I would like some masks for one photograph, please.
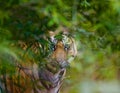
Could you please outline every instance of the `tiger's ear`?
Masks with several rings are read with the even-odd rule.
[[[51,31],[49,31],[49,35],[51,42],[55,43],[56,45],[57,41],[55,38],[55,34],[56,36],[55,32]]]

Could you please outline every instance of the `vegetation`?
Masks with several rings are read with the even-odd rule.
[[[103,81],[107,82],[120,81],[120,0],[70,0],[72,1],[66,0],[0,0],[0,75],[7,73],[11,75],[15,74],[14,66],[16,61],[26,63],[29,59],[39,64],[44,63],[44,58],[49,55],[49,46],[50,42],[46,39],[50,30],[54,31],[62,27],[66,27],[69,31],[70,35],[75,39],[77,46],[78,50],[78,54],[77,56],[70,65],[70,68],[67,69],[67,73],[66,78],[62,87],[61,93],[91,93],[90,90],[93,93],[105,93],[100,90],[94,89],[89,90],[89,88],[94,82],[98,84],[98,82]],[[41,44],[41,48],[34,48],[38,42]],[[85,92],[88,90],[90,92]]]

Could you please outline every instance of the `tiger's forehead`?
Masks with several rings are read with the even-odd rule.
[[[68,45],[70,42],[70,38],[68,37],[69,36],[62,33],[57,33],[57,34],[54,32],[50,31],[49,33],[51,41],[54,43],[58,43],[56,42],[61,41],[65,44],[67,43]]]

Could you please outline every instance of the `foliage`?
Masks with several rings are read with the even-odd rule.
[[[47,38],[48,38],[48,32],[51,30],[55,31],[58,27],[64,26],[68,28],[70,35],[74,37],[77,44],[78,50],[78,55],[75,59],[71,64],[71,68],[68,71],[68,77],[70,74],[70,78],[66,79],[64,84],[65,88],[63,88],[64,93],[78,93],[80,85],[79,86],[80,81],[88,79],[93,80],[113,80],[120,79],[120,0],[70,0],[72,1],[66,0],[1,0],[0,3],[0,60],[0,74],[5,72],[3,68],[8,68],[9,71],[14,72],[14,66],[12,62],[15,60],[26,60],[31,59],[39,63],[47,56],[49,55],[49,47],[50,43]],[[37,54],[34,50],[30,49],[37,44],[35,43],[40,43],[42,48],[37,49]],[[27,47],[27,50],[24,50],[25,46],[21,48],[20,45],[24,45],[18,42],[23,41]],[[68,85],[78,85],[74,87],[68,87]],[[5,59],[9,57],[8,56],[14,59]]]

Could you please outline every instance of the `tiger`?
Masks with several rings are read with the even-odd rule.
[[[44,59],[47,61],[45,65],[42,67],[38,66],[40,65],[36,63],[28,64],[21,64],[17,63],[15,66],[16,68],[16,72],[15,76],[10,77],[6,75],[4,79],[4,75],[0,77],[0,92],[5,93],[59,93],[60,89],[61,86],[66,73],[66,68],[70,65],[71,59],[75,59],[74,58],[77,54],[77,48],[75,42],[75,40],[71,37],[69,37],[65,34],[59,34],[52,31],[49,31],[49,39],[48,39],[50,43],[50,48],[51,52],[49,56]],[[41,46],[38,42],[38,47],[42,47]],[[26,46],[25,44],[24,46]],[[25,49],[24,47],[23,49]],[[1,82],[2,81],[4,82]]]

